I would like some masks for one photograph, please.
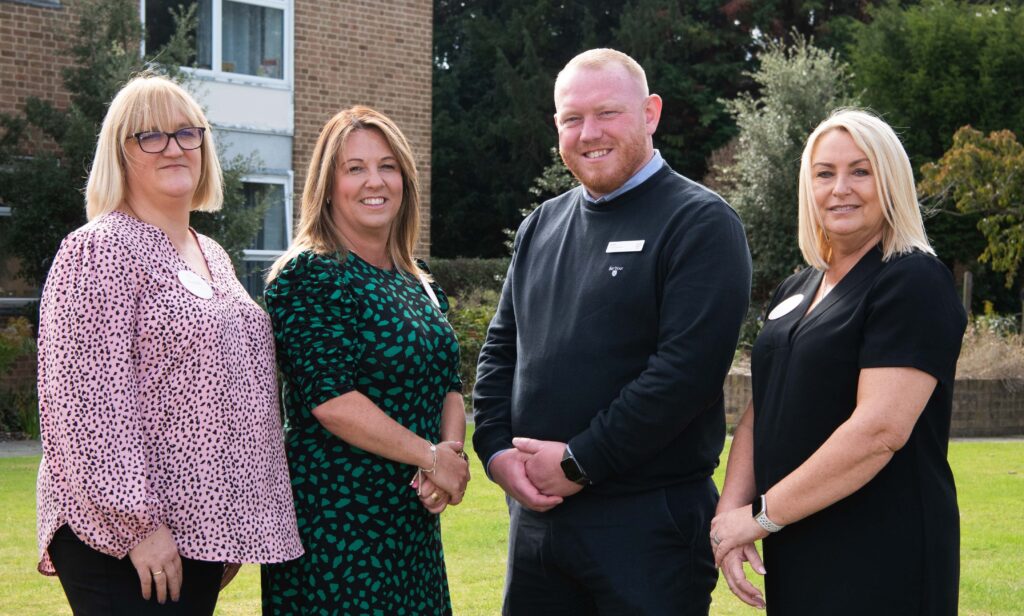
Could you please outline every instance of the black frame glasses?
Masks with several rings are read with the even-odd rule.
[[[158,154],[164,152],[173,138],[181,150],[186,151],[200,148],[204,140],[206,127],[185,127],[173,132],[155,131],[144,131],[135,133],[131,136],[136,140],[142,152]],[[190,143],[188,131],[198,131],[198,143],[188,147],[182,140],[184,135],[186,143]],[[160,141],[155,140],[159,137]]]

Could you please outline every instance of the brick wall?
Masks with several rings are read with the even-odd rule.
[[[955,436],[970,437],[1024,435],[1024,379],[1002,380],[960,379],[956,383],[954,393],[954,404],[952,422],[952,431]]]
[[[988,437],[1024,435],[1024,379],[1002,380],[958,379],[955,384],[952,416],[951,435],[955,437]],[[727,424],[735,425],[751,397],[750,376],[741,374],[728,374],[725,384],[725,395]]]
[[[420,178],[421,204],[420,254],[429,254],[432,51],[432,0],[403,0],[391,3],[370,2],[363,0],[295,0],[295,133],[293,159],[295,175],[295,202],[297,212],[313,145],[323,124],[339,110],[357,104],[367,105],[391,117],[402,130],[413,149]]]
[[[752,396],[749,374],[739,374],[731,372],[727,376],[724,385],[725,408],[727,424],[735,427]]]
[[[61,70],[70,63],[68,55],[63,52],[69,38],[69,33],[76,23],[75,2],[66,0],[58,7],[53,8],[4,0],[0,0],[0,113],[12,113],[21,109],[28,97],[35,96],[55,104],[58,108],[66,108],[69,103],[69,96],[63,88]]]

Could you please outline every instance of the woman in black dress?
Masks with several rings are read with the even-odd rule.
[[[940,615],[957,613],[959,566],[959,519],[953,476],[946,459],[955,369],[966,321],[950,272],[937,260],[925,234],[908,158],[897,136],[886,123],[865,111],[838,110],[811,133],[803,153],[800,173],[799,244],[809,267],[789,278],[776,290],[752,357],[753,399],[736,428],[722,496],[710,533],[717,560],[732,591],[750,606],[765,607],[765,598],[743,575],[744,560],[765,577],[768,613],[787,615]],[[763,565],[752,542],[763,538]]]

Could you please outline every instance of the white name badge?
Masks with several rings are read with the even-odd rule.
[[[606,253],[617,253],[640,252],[644,245],[645,240],[634,240],[632,241],[617,241],[609,242],[607,246]]]
[[[787,298],[781,302],[769,313],[768,318],[770,320],[775,320],[787,314],[796,308],[803,301],[805,296],[802,294],[797,294]]]
[[[213,297],[213,290],[209,283],[201,277],[193,272],[186,270],[182,270],[178,272],[178,278],[182,285],[192,294],[203,299],[209,299]]]

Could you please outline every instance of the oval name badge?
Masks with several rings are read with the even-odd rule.
[[[781,302],[769,313],[768,318],[770,320],[775,320],[787,314],[796,308],[803,301],[805,296],[802,294],[797,294],[787,298]]]
[[[186,270],[182,270],[178,272],[178,278],[182,285],[192,294],[203,299],[209,299],[213,297],[213,289],[207,281],[193,272]]]

